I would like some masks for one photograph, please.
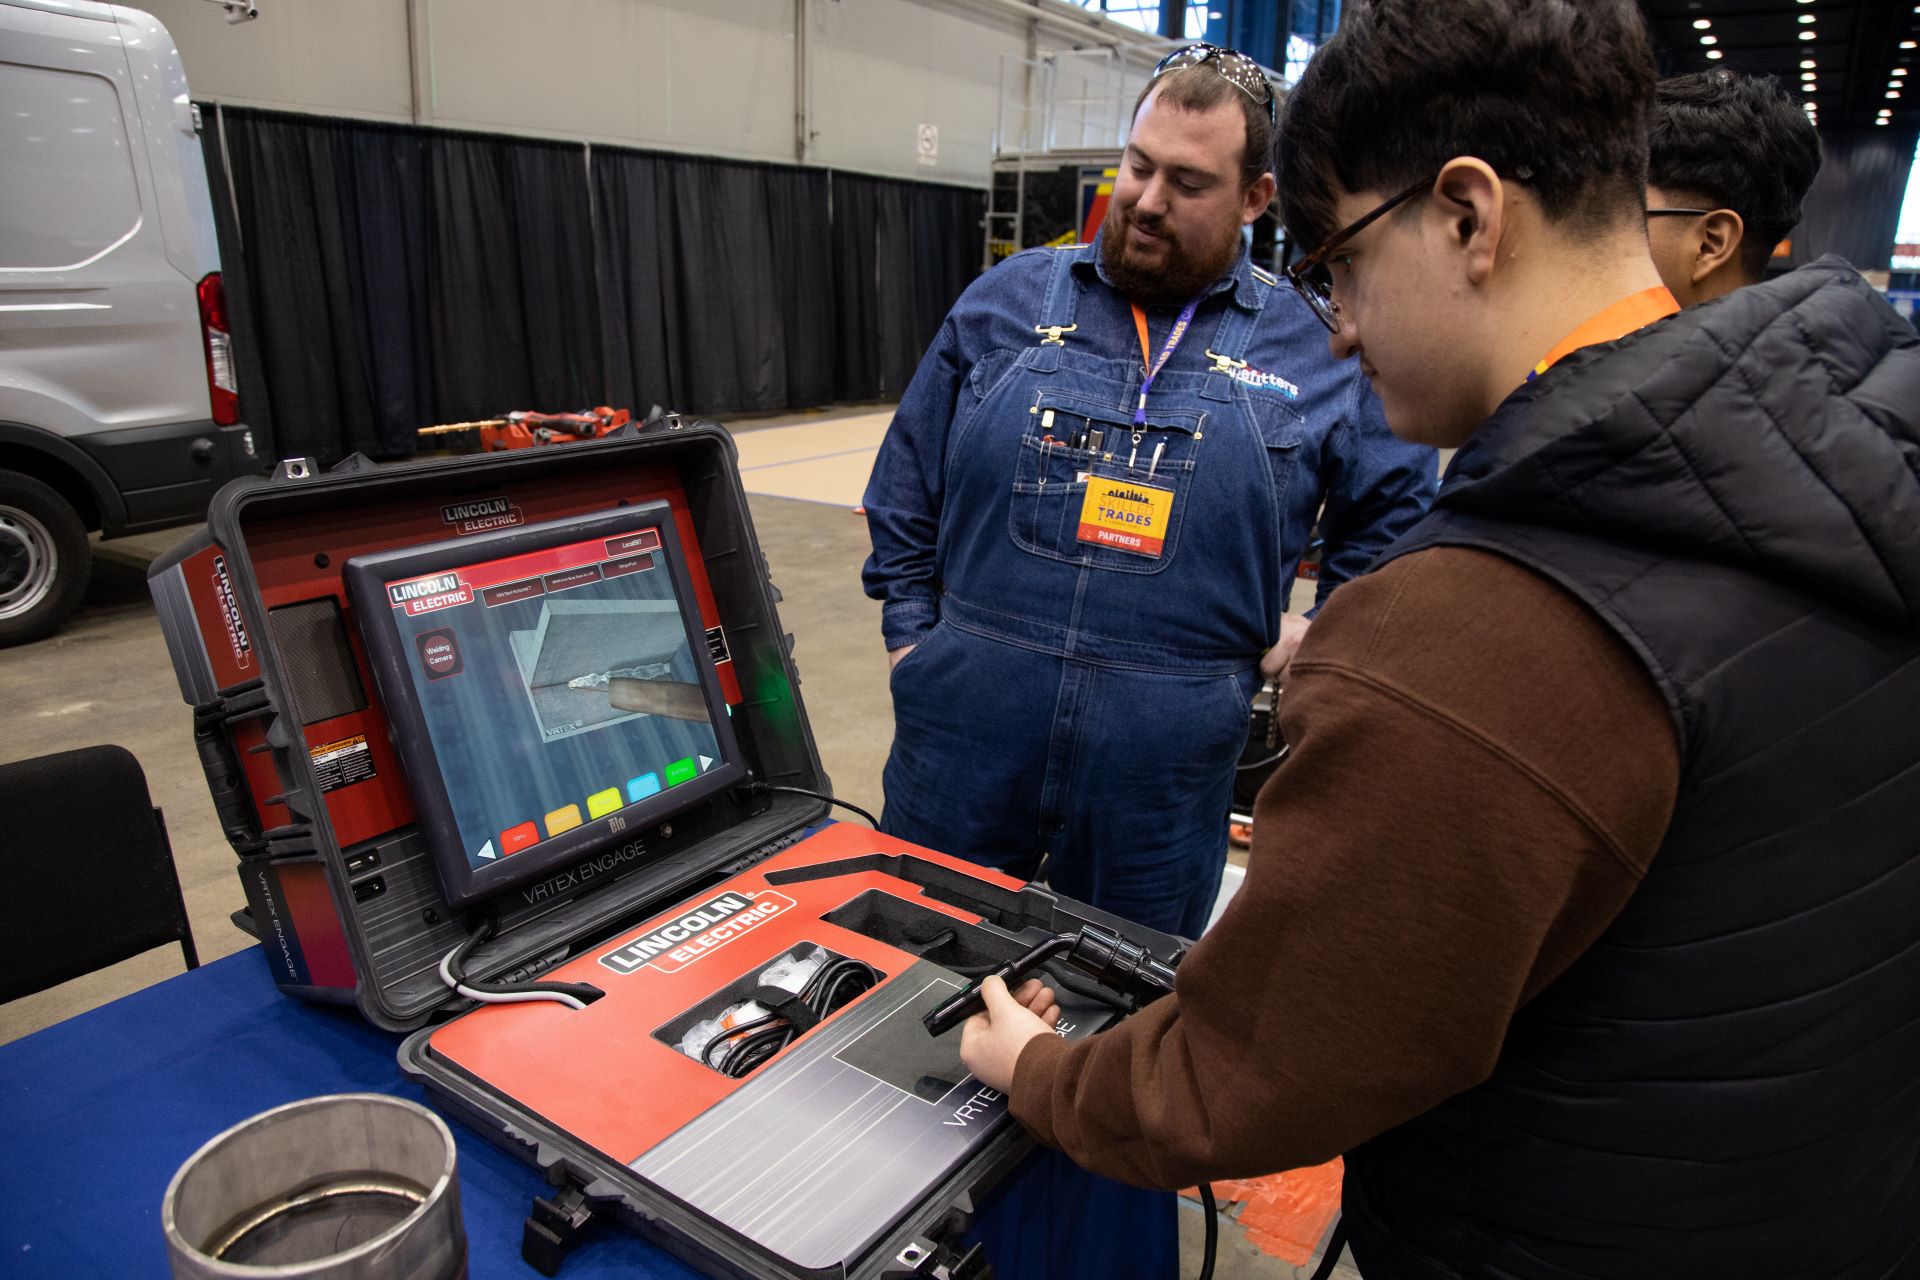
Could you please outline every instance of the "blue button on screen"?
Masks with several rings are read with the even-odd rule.
[[[653,771],[631,779],[626,784],[629,802],[634,802],[657,793],[662,789],[659,775]]]

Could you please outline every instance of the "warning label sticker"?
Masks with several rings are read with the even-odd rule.
[[[310,751],[312,767],[324,793],[377,776],[367,741],[364,734],[314,747]]]

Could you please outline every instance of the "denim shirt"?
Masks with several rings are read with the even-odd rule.
[[[1262,523],[1279,542],[1256,557],[1271,584],[1259,592],[1260,625],[1270,644],[1317,516],[1324,543],[1316,608],[1337,585],[1357,575],[1425,513],[1438,484],[1435,452],[1393,438],[1356,360],[1333,361],[1324,328],[1292,290],[1253,265],[1244,252],[1232,272],[1204,291],[1188,334],[1155,383],[1154,400],[1162,386],[1197,386],[1203,375],[1231,372],[1238,397],[1257,404],[1268,449],[1276,521]],[[1143,370],[1130,303],[1107,280],[1095,246],[1022,251],[975,280],[952,309],[909,385],[877,455],[864,499],[873,549],[862,573],[866,593],[883,602],[883,634],[889,650],[918,642],[941,618],[944,579],[962,567],[945,563],[954,542],[967,549],[978,543],[953,536],[972,513],[945,510],[957,467],[1006,464],[971,444],[982,436],[967,416],[1019,370],[1023,354],[1050,339],[1044,328],[1057,254],[1072,254],[1070,272],[1077,291],[1071,329],[1051,337],[1080,360],[1102,362],[1136,391]],[[1228,307],[1246,313],[1240,368],[1208,351],[1208,336],[1228,329]],[[1156,355],[1179,307],[1149,307],[1146,312]],[[1004,415],[1013,401],[1001,393],[991,403]]]

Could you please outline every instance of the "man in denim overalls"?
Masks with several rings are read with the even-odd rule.
[[[1240,235],[1272,199],[1273,92],[1256,64],[1204,44],[1171,55],[1141,98],[1098,246],[1022,252],[979,278],[953,308],[910,384],[879,452],[865,498],[874,553],[863,570],[867,593],[882,600],[897,730],[885,773],[884,829],[903,839],[1031,877],[1042,863],[1055,890],[1167,932],[1196,937],[1206,924],[1224,869],[1231,782],[1262,673],[1278,674],[1306,627],[1284,607],[1317,514],[1325,540],[1319,596],[1356,574],[1425,512],[1437,485],[1435,453],[1393,438],[1356,362],[1331,360],[1321,324],[1293,292],[1250,263]],[[1176,1243],[1171,1211],[1110,1183],[1108,1199],[1056,1190],[1050,1258],[1021,1257],[1027,1274],[1170,1275]],[[1062,1217],[1089,1228],[1061,1232]]]

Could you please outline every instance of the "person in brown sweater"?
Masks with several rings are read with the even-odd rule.
[[[1672,719],[1643,665],[1573,596],[1499,556],[1451,547],[1407,555],[1330,597],[1294,662],[1280,710],[1291,755],[1258,799],[1247,880],[1224,914],[1180,965],[1178,995],[1155,1003],[1113,1031],[1076,1043],[1045,1035],[1023,1044],[1010,1081],[968,1056],[983,1081],[1010,1088],[1014,1115],[1037,1136],[1111,1176],[1158,1187],[1319,1164],[1488,1076],[1512,1015],[1592,943],[1635,889],[1667,826],[1680,773]]]
[[[1348,1158],[1343,1205],[1368,1280],[1689,1280],[1697,1276],[1895,1278],[1920,1254],[1920,1107],[1910,1071],[1920,1044],[1920,480],[1920,340],[1845,264],[1830,259],[1680,314],[1649,258],[1643,191],[1655,67],[1632,0],[1363,0],[1307,68],[1281,123],[1280,187],[1288,229],[1316,249],[1288,273],[1329,326],[1334,356],[1357,355],[1401,438],[1459,450],[1431,513],[1371,571],[1332,595],[1293,661],[1279,716],[1292,752],[1259,796],[1245,886],[1179,965],[1176,991],[1110,1030],[1071,1044],[1050,1032],[1058,1009],[1043,986],[986,984],[987,1010],[964,1027],[962,1059],[1032,1133],[1096,1172],[1164,1188]]]

